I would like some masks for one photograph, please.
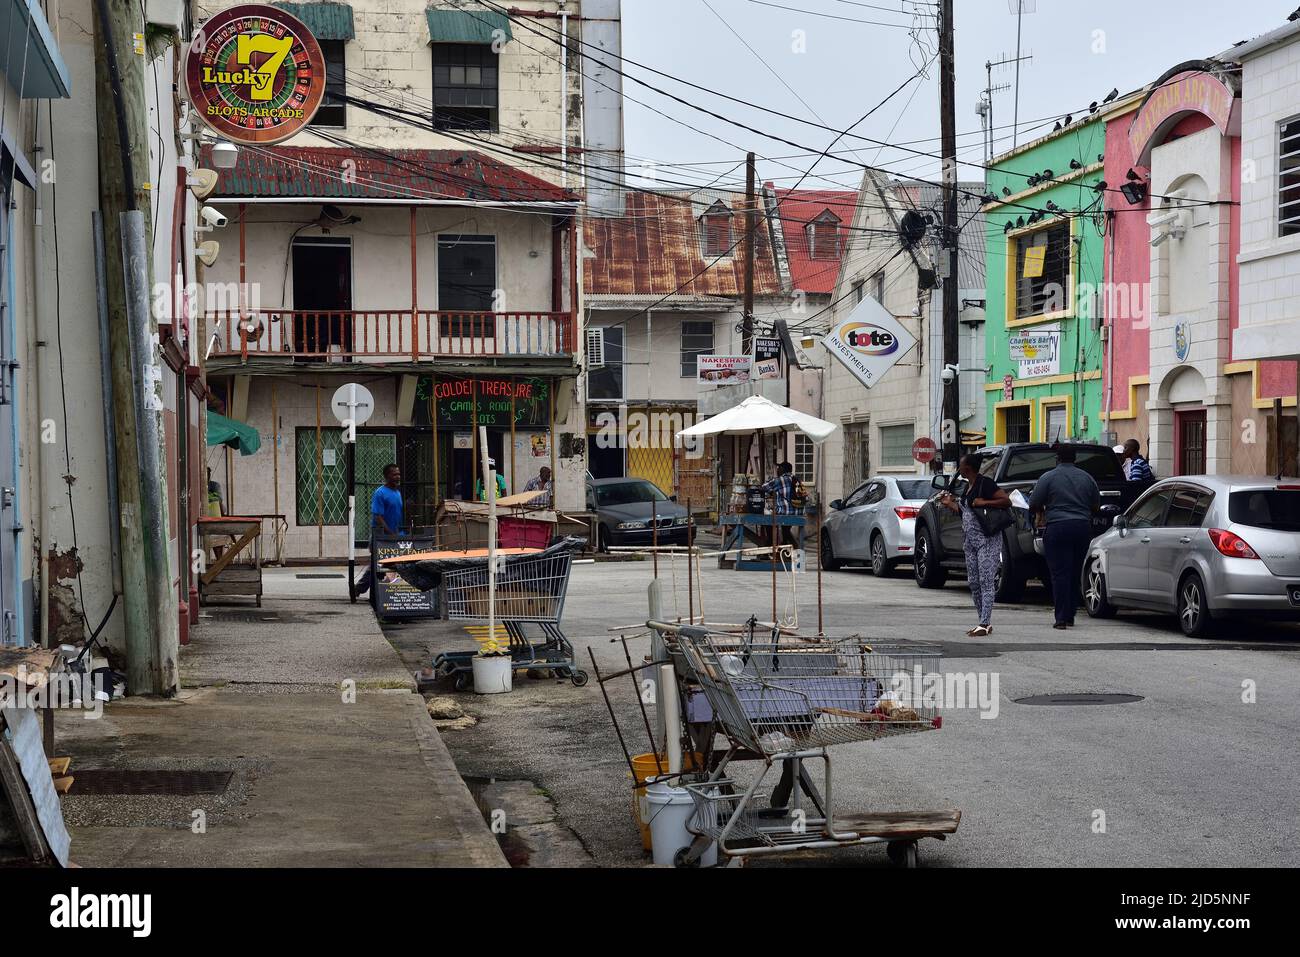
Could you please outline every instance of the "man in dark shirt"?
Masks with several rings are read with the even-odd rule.
[[[1092,536],[1091,517],[1100,507],[1100,491],[1093,477],[1075,465],[1075,451],[1071,446],[1058,444],[1054,447],[1059,465],[1043,475],[1034,486],[1029,503],[1031,512],[1041,513],[1045,522],[1044,543],[1052,585],[1055,608],[1055,629],[1073,626],[1081,571]]]

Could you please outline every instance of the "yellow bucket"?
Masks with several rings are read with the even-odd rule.
[[[638,786],[633,790],[632,803],[633,814],[641,834],[643,850],[648,853],[652,850],[651,835],[645,803],[645,784],[652,779],[668,773],[668,760],[666,754],[645,753],[633,756],[632,764]],[[703,767],[704,755],[697,752],[683,752],[684,770],[693,771]]]

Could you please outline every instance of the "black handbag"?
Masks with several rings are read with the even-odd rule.
[[[981,529],[986,537],[993,537],[1014,524],[1015,520],[1010,507],[1004,508],[976,507],[970,506]]]

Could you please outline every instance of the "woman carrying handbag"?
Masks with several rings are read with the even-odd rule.
[[[945,491],[939,503],[962,516],[963,544],[970,592],[979,617],[979,624],[967,632],[967,637],[982,637],[991,634],[991,616],[994,602],[996,573],[1000,562],[1002,531],[1015,521],[1011,513],[1011,500],[1007,493],[990,478],[979,473],[980,457],[968,453],[959,462],[958,473],[968,484],[960,500]]]

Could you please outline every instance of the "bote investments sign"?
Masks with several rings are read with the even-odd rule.
[[[206,22],[189,45],[185,73],[188,96],[202,120],[221,137],[237,143],[265,145],[279,142],[297,133],[311,121],[323,99],[326,79],[323,55],[318,42],[302,22],[276,7],[245,3],[220,12]]]
[[[900,322],[873,298],[867,297],[857,304],[849,316],[831,329],[823,339],[823,345],[868,388],[874,386],[889,369],[916,345],[916,340]]]

